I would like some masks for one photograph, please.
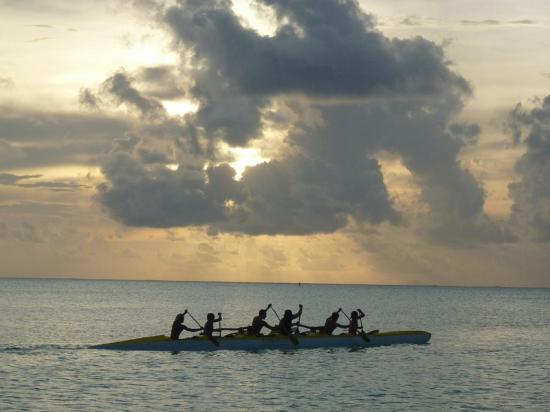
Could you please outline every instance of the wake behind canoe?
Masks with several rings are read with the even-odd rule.
[[[235,335],[218,338],[219,347],[214,346],[206,337],[202,336],[177,340],[173,340],[164,335],[159,335],[92,346],[91,349],[130,350],[153,351],[201,351],[224,350],[243,350],[286,349],[347,347],[351,348],[372,347],[399,344],[427,344],[431,336],[430,332],[420,331],[396,331],[380,333],[376,332],[363,335],[336,335],[330,336],[318,334],[297,335],[298,345],[294,345],[285,335],[268,335],[259,337],[244,335]]]

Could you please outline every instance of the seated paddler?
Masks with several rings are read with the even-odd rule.
[[[338,323],[340,309],[337,311],[332,313],[326,320],[324,326],[322,330],[322,333],[328,335],[332,335],[332,334],[337,327],[345,329],[345,328],[349,328],[349,325],[343,325]]]
[[[337,327],[342,328],[349,328],[349,325],[343,325],[338,323],[340,309],[337,311],[332,313],[326,320],[324,326],[309,326],[302,324],[298,325],[308,329],[313,332],[317,332],[328,335],[332,335],[332,334]]]
[[[214,323],[219,322],[222,320],[222,314],[218,312],[218,318],[215,318],[215,315],[212,313],[208,313],[207,316],[207,320],[203,328],[203,335],[204,335],[217,346],[219,346],[219,342],[214,338],[213,333],[215,331],[220,331],[220,329],[214,329]]]
[[[351,319],[350,320],[348,332],[351,335],[356,335],[358,331],[359,327],[358,321],[366,316],[365,315],[364,313],[361,309],[357,309],[356,311],[352,311],[350,315]]]
[[[280,321],[278,327],[278,331],[282,334],[287,336],[291,334],[293,326],[299,326],[299,323],[293,323],[293,320],[301,316],[303,307],[302,304],[299,304],[299,311],[294,314],[289,309],[285,310],[283,317]]]
[[[261,331],[263,327],[265,327],[271,330],[275,330],[277,328],[268,324],[265,320],[267,316],[267,310],[271,307],[270,303],[266,308],[259,311],[258,315],[253,318],[252,325],[248,327],[248,335],[253,336],[261,336]]]
[[[185,316],[188,313],[186,309],[184,312],[177,315],[172,325],[170,337],[173,340],[178,340],[181,333],[184,330],[192,332],[197,332],[202,330],[202,328],[190,328],[184,324]]]

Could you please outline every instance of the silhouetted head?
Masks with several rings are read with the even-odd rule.
[[[210,321],[211,321],[215,319],[215,315],[212,313],[208,313],[207,316],[207,320]]]
[[[284,316],[282,317],[286,318],[288,318],[292,317],[292,311],[288,309],[286,311],[285,309]]]
[[[267,315],[267,313],[265,309],[261,309],[259,312],[259,315],[261,319],[265,319]]]
[[[337,320],[339,317],[339,313],[337,312],[333,312],[331,316],[331,317],[333,320]]]
[[[351,314],[351,318],[353,319],[357,319],[358,315],[358,312],[356,311],[352,311]]]
[[[175,322],[180,323],[182,323],[184,319],[184,315],[180,313],[180,314],[177,315],[175,319]]]

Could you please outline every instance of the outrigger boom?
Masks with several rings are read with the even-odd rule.
[[[252,336],[236,334],[216,338],[220,345],[216,347],[205,335],[177,340],[173,340],[164,335],[160,335],[91,346],[90,349],[130,350],[151,351],[202,351],[225,350],[239,350],[248,351],[274,349],[326,348],[341,347],[357,348],[383,346],[397,344],[427,344],[431,336],[430,332],[420,331],[403,331],[383,332],[374,331],[360,335],[329,335],[316,334],[294,335],[298,340],[298,344],[293,344],[286,336],[277,334],[261,336]]]

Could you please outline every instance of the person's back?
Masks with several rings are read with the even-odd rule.
[[[203,333],[215,346],[219,346],[220,345],[218,341],[213,337],[214,327],[214,322],[219,322],[222,320],[221,313],[218,313],[219,317],[216,320],[213,313],[208,313],[207,316],[207,321],[204,325],[203,329]]]
[[[292,318],[288,316],[283,316],[279,323],[279,327],[278,328],[280,333],[284,335],[287,335],[291,333],[292,325]]]
[[[263,327],[267,327],[268,329],[273,330],[274,328],[268,324],[265,320],[267,316],[267,310],[272,306],[269,304],[266,309],[261,309],[258,314],[258,315],[254,317],[251,326],[248,327],[248,334],[252,336],[261,336],[261,331]]]
[[[361,310],[361,309],[356,310],[358,311],[352,311],[351,313],[351,317],[348,332],[351,335],[356,335],[358,331],[359,327],[358,321],[364,317],[365,315]]]
[[[323,333],[329,335],[331,335],[338,325],[337,321],[338,317],[338,316],[337,312],[334,312],[331,316],[326,319],[323,329]]]
[[[182,314],[178,314],[175,319],[172,325],[170,339],[175,340],[179,339],[179,336],[184,329],[183,325],[182,324],[183,320],[183,316]]]
[[[170,337],[170,339],[174,340],[178,340],[181,333],[185,330],[193,332],[197,332],[203,329],[201,328],[190,328],[183,324],[187,310],[185,310],[184,313],[178,314],[175,319],[172,325]]]
[[[293,315],[291,310],[287,309],[284,313],[283,318],[280,320],[278,328],[280,333],[284,335],[288,335],[292,333],[293,320],[301,316],[303,307],[300,303],[299,306],[299,311]]]
[[[261,330],[263,326],[264,321],[261,319],[260,315],[253,317],[252,325],[251,325],[248,330],[248,334],[256,336],[260,335]]]
[[[217,320],[215,317],[213,313],[208,313],[207,317],[207,321],[204,325],[203,329],[203,333],[205,336],[212,337],[214,330],[214,323],[222,320],[221,313],[218,313],[219,316]]]
[[[210,314],[210,312],[207,316],[207,320],[203,327],[203,334],[207,336],[212,336],[213,332],[213,322],[214,318],[213,314]]]
[[[342,325],[337,322],[339,317],[339,314],[340,308],[338,312],[333,312],[330,317],[326,319],[325,324],[322,329],[322,333],[324,334],[331,335],[337,327],[343,328],[347,328],[350,326],[348,325]]]

